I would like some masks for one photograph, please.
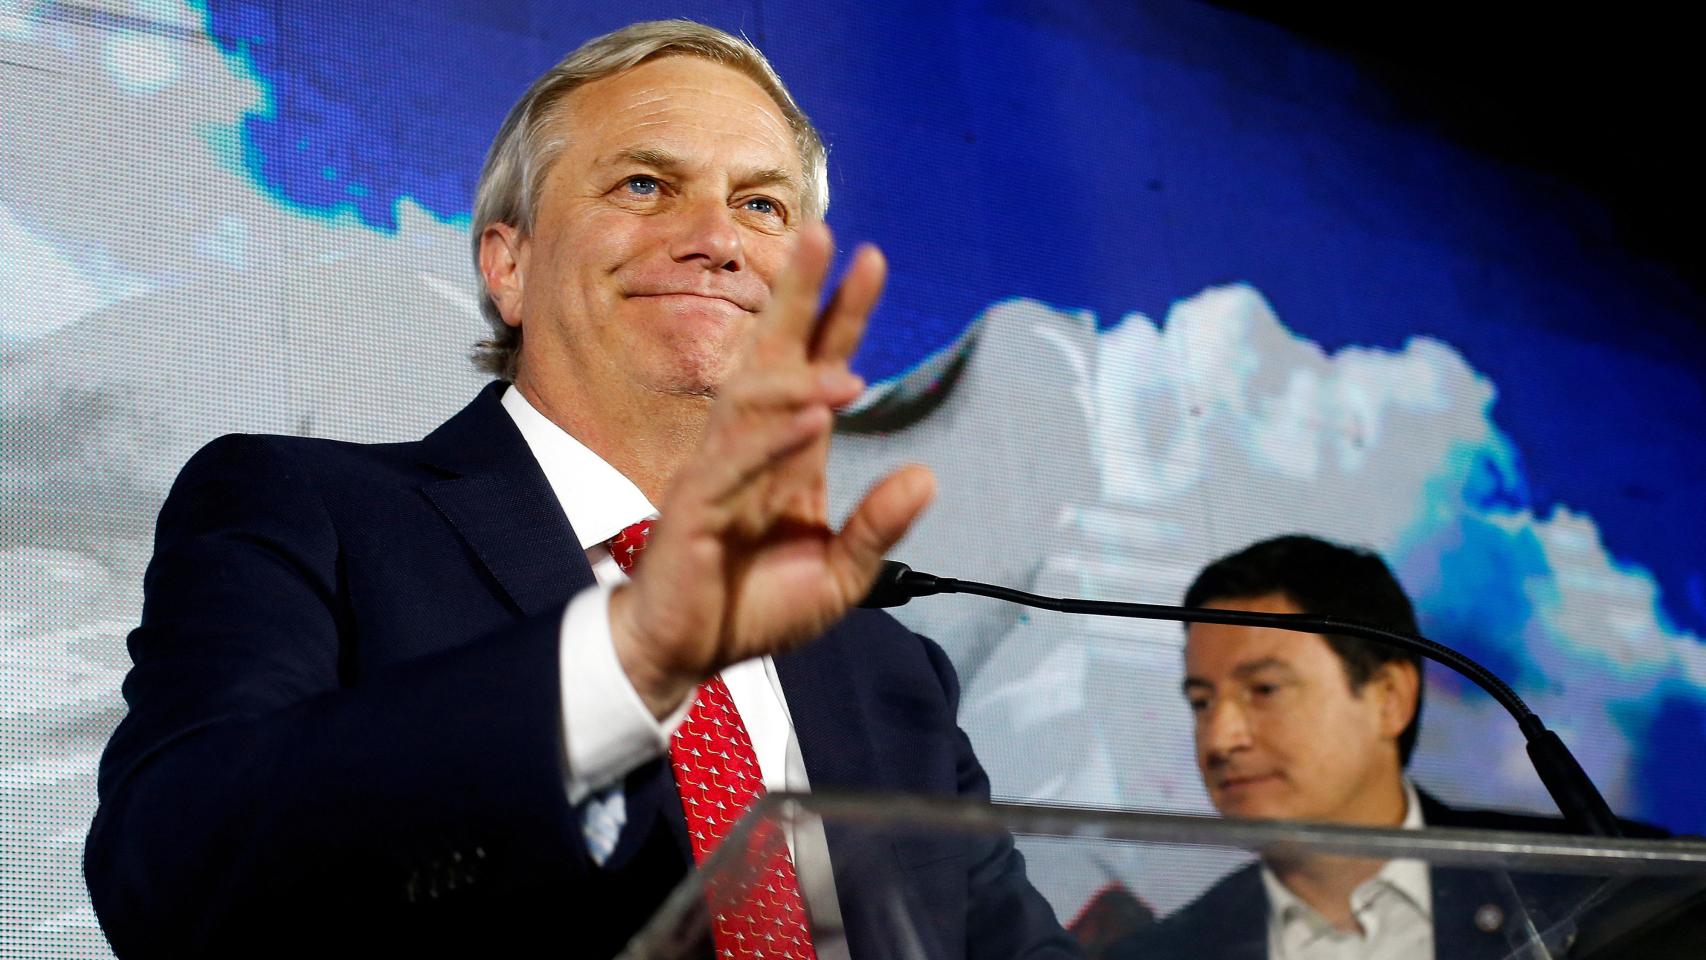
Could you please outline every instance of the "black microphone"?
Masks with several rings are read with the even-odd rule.
[[[1415,653],[1451,668],[1490,694],[1515,718],[1527,740],[1527,752],[1536,771],[1570,828],[1587,835],[1614,838],[1623,837],[1623,830],[1596,786],[1564,744],[1502,679],[1464,654],[1427,638],[1327,616],[1264,613],[1066,598],[1049,598],[1009,588],[916,572],[902,562],[886,561],[862,606],[869,608],[897,607],[917,597],[955,593],[981,596],[1059,612],[1185,622],[1267,627],[1305,633],[1353,636]]]

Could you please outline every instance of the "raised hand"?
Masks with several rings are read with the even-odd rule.
[[[842,617],[869,589],[886,551],[900,539],[934,496],[934,478],[924,466],[904,466],[873,486],[839,532],[828,527],[826,472],[834,409],[856,399],[864,384],[848,367],[886,278],[886,263],[876,247],[860,247],[841,285],[821,312],[817,308],[833,248],[827,227],[812,225],[801,230],[795,250],[733,373],[714,402],[702,447],[671,484],[636,578],[611,596],[611,623],[618,659],[647,705],[661,718],[677,707],[700,681],[735,662],[788,649],[813,638]]]

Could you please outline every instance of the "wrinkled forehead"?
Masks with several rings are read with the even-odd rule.
[[[584,84],[567,94],[562,121],[569,134],[565,153],[588,165],[628,151],[657,150],[691,161],[742,162],[767,167],[781,167],[798,174],[801,164],[793,133],[779,107],[757,83],[738,70],[697,56],[677,55],[651,60],[622,72]]]

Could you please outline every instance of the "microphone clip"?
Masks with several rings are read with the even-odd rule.
[[[943,592],[945,588],[943,578],[913,570],[906,564],[891,560],[885,561],[865,599],[859,605],[864,608],[876,609],[902,606],[914,598],[933,595]]]

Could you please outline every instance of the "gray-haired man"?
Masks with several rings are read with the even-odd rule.
[[[724,827],[701,811],[714,787],[738,807],[766,789],[869,788],[985,797],[988,784],[954,718],[958,684],[941,650],[881,614],[853,609],[880,562],[933,496],[931,475],[913,466],[881,480],[838,532],[827,525],[824,474],[833,411],[863,389],[847,365],[885,278],[881,254],[861,249],[826,308],[817,307],[830,256],[822,143],[759,53],[739,39],[692,23],[641,24],[591,42],[540,79],[506,119],[483,174],[473,228],[487,316],[495,329],[482,357],[503,378],[420,443],[364,446],[282,437],[223,437],[187,464],[163,512],[126,694],[132,710],[102,760],[102,803],[85,856],[91,894],[121,956],[506,953],[543,946],[598,957],[616,952]],[[866,882],[897,882],[932,956],[1044,956],[1071,950],[1009,843],[934,839],[863,851],[806,833],[773,865],[778,907],[736,906],[745,927],[719,924],[715,944],[722,956],[758,956],[744,930],[763,930],[767,956],[880,955],[893,945]]]

